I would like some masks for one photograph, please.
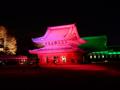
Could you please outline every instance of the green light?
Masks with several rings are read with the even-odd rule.
[[[103,35],[104,36],[97,36],[85,37],[81,38],[87,41],[87,43],[79,46],[79,47],[89,51],[92,50],[90,51],[102,50],[106,50],[107,46],[106,44],[107,42],[107,36]]]
[[[114,55],[118,53],[117,52],[113,52]]]
[[[112,55],[114,53],[110,52],[108,54]]]
[[[120,52],[117,53],[120,54]]]
[[[115,52],[118,54],[120,54],[120,52]]]

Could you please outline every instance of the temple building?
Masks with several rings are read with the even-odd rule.
[[[39,46],[41,47],[31,50],[29,50],[29,53],[32,54],[36,54],[38,56],[39,60],[39,64],[74,64],[81,63],[83,59],[83,55],[85,51],[79,48],[79,45],[85,44],[87,42],[84,39],[80,38],[79,34],[78,34],[76,25],[74,24],[68,24],[70,25],[66,25],[58,26],[48,27],[46,32],[42,37],[32,38],[32,41]]]

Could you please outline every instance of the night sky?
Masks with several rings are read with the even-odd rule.
[[[38,37],[44,35],[46,30],[48,26],[52,26],[68,24],[75,23],[78,29],[79,35],[82,37],[87,36],[106,35],[107,35],[108,39],[108,45],[120,45],[120,15],[119,13],[120,9],[116,4],[118,3],[114,3],[110,2],[111,3],[105,2],[92,2],[88,1],[90,2],[85,3],[87,2],[76,3],[78,2],[72,3],[72,2],[68,4],[66,1],[63,6],[61,3],[61,2],[58,4],[47,4],[33,5],[32,7],[28,6],[25,5],[16,9],[13,7],[11,7],[15,9],[6,10],[4,7],[2,14],[0,14],[0,25],[1,25],[5,26],[8,30],[9,34],[10,33],[17,38],[18,51],[19,53],[23,53],[27,52],[28,49],[32,49],[33,47],[31,40],[32,37]]]

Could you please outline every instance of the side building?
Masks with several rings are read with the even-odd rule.
[[[109,43],[107,41],[107,37],[106,35],[103,35],[99,36],[92,36],[84,37],[82,38],[88,42],[82,45],[79,45],[80,48],[86,51],[86,53],[84,55],[84,63],[97,63],[116,62],[118,63],[120,60],[120,46],[109,46]]]

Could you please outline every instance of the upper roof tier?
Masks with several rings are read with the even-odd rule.
[[[65,40],[66,43],[66,41],[70,42],[68,41],[73,42],[75,42],[81,44],[85,43],[86,41],[80,38],[78,32],[77,33],[77,29],[75,25],[76,24],[68,24],[70,25],[66,25],[58,26],[48,27],[46,32],[44,36],[36,38],[32,38],[32,41],[35,43],[42,43],[46,41],[46,42],[49,41],[59,41],[57,40],[61,41],[59,40]]]

